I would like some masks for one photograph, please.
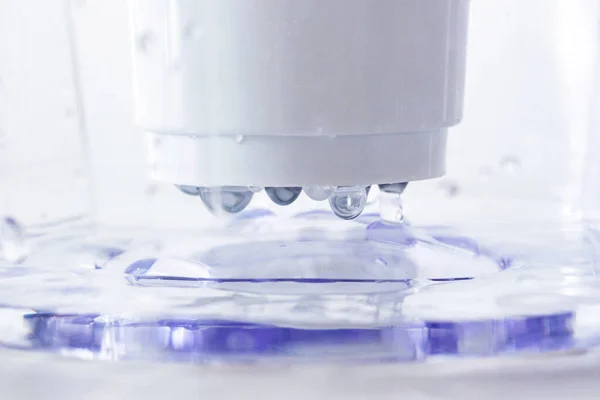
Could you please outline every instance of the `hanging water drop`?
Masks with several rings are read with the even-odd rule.
[[[309,198],[316,201],[323,201],[328,199],[335,191],[336,187],[334,186],[308,186],[304,188],[304,191]]]
[[[198,196],[200,193],[200,188],[195,186],[185,185],[176,185],[177,188],[183,193],[192,196]]]
[[[225,187],[221,188],[199,188],[199,195],[205,205],[211,212],[216,213],[220,210],[230,214],[239,213],[247,207],[251,201],[254,193],[247,188],[243,187]]]
[[[366,188],[358,186],[353,187],[338,187],[334,193],[329,199],[330,205],[335,215],[343,219],[350,220],[358,217],[364,209],[366,205],[368,192]]]
[[[244,136],[242,135],[236,135],[234,138],[235,142],[239,144],[243,142],[244,140]]]
[[[399,224],[403,222],[404,218],[404,213],[402,195],[409,183],[403,182],[404,183],[384,184],[379,185],[380,190],[379,199],[379,212],[381,220],[388,223]]]
[[[267,187],[265,190],[269,198],[276,204],[282,206],[286,206],[292,204],[300,195],[302,191],[302,187],[281,187],[277,188],[271,187]]]

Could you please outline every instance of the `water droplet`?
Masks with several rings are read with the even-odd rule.
[[[302,187],[281,187],[277,188],[271,187],[266,187],[265,190],[268,196],[272,201],[278,205],[282,206],[286,206],[292,204],[300,195],[302,191]]]
[[[198,196],[200,192],[200,188],[195,186],[185,185],[176,185],[177,188],[182,192],[188,195],[193,196]]]
[[[206,207],[212,212],[216,213],[219,209],[231,214],[238,213],[245,209],[252,200],[254,193],[247,188],[243,187],[225,187],[221,188],[199,188],[199,195]]]
[[[7,261],[11,263],[21,263],[28,257],[28,250],[25,241],[24,231],[20,223],[15,219],[11,217],[4,217],[0,223],[0,256]]]
[[[201,40],[204,35],[204,31],[202,27],[194,23],[189,23],[186,27],[184,32],[184,36],[185,38],[193,41],[197,41]]]
[[[328,199],[335,191],[336,187],[334,186],[308,186],[304,188],[304,191],[309,198],[316,201],[323,201]]]
[[[148,54],[151,52],[152,47],[154,43],[154,36],[149,32],[145,32],[137,36],[136,43],[136,45],[138,50],[143,53]]]
[[[343,219],[349,220],[358,217],[365,208],[367,200],[367,190],[363,187],[356,186],[354,187],[338,187],[334,193],[329,199],[330,205],[335,215]]]
[[[457,183],[453,181],[444,181],[439,184],[439,188],[449,197],[455,197],[459,195],[461,190],[460,185]]]
[[[158,260],[155,257],[150,259],[146,259],[138,260],[132,263],[128,266],[124,272],[128,275],[143,275],[147,273]]]
[[[238,143],[238,144],[243,142],[244,140],[244,136],[242,135],[236,135],[234,138],[235,142]]]
[[[379,203],[379,211],[381,220],[385,222],[395,224],[399,224],[403,222],[404,218],[404,213],[402,197],[401,193],[389,192],[383,190],[380,192]]]
[[[251,191],[254,193],[260,193],[263,189],[262,187],[254,186],[250,186],[249,189]]]
[[[521,162],[519,158],[513,155],[508,155],[500,160],[500,166],[504,171],[509,173],[513,173],[517,171],[521,165]]]

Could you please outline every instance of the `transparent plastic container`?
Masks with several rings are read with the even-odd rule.
[[[76,0],[33,2],[0,0],[0,346],[0,359],[15,367],[2,376],[50,382],[55,398],[77,398],[98,388],[97,397],[201,393],[233,397],[245,387],[260,388],[262,396],[353,396],[359,389],[378,399],[408,389],[414,398],[452,398],[465,395],[464,382],[482,398],[496,398],[501,382],[523,379],[501,389],[520,395],[545,392],[567,396],[576,381],[582,396],[598,389],[597,380],[569,373],[597,368],[593,356],[566,357],[594,350],[600,336],[598,264],[599,171],[598,92],[600,8],[599,0],[505,0],[501,1],[431,0],[341,1],[249,0],[243,5],[233,0]],[[38,395],[38,389],[11,379],[9,398]],[[200,379],[189,364],[203,364],[209,377]],[[563,378],[546,381],[560,370]]]

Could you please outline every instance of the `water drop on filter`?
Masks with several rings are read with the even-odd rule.
[[[338,187],[334,193],[329,199],[331,208],[335,215],[343,219],[350,220],[356,218],[361,214],[365,207],[367,202],[367,190],[363,187],[358,186],[354,187]]]
[[[381,220],[387,223],[395,224],[399,224],[403,222],[404,218],[404,214],[403,203],[401,194],[397,193],[389,192],[382,190],[379,196],[379,212]]]
[[[302,187],[266,187],[265,190],[269,198],[276,204],[282,206],[286,206],[292,204],[300,195],[302,191]]]
[[[304,191],[309,198],[316,201],[323,201],[328,199],[335,192],[336,186],[308,186],[304,188]]]
[[[199,188],[199,196],[207,208],[212,212],[218,214],[219,210],[232,214],[238,213],[244,210],[252,200],[254,193],[247,188],[241,187],[226,187],[222,188]]]

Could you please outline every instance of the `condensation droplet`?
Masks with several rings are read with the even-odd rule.
[[[520,167],[521,166],[521,162],[519,158],[513,155],[510,155],[505,157],[500,160],[500,166],[502,170],[509,173],[513,173],[517,171]]]
[[[244,140],[244,136],[242,135],[236,135],[234,138],[235,142],[238,143],[238,144],[243,142]]]
[[[140,52],[147,54],[150,53],[154,43],[154,36],[149,32],[145,32],[137,36],[136,42],[137,48]]]
[[[304,190],[307,196],[313,200],[318,201],[323,201],[328,199],[335,192],[336,186],[308,186],[304,188]]]
[[[260,193],[263,189],[262,187],[254,186],[250,186],[249,189],[251,192],[256,193]]]
[[[194,41],[198,41],[202,39],[204,35],[204,31],[202,27],[197,24],[193,23],[189,23],[186,27],[184,33],[184,37],[189,40]]]
[[[7,261],[15,264],[23,262],[28,257],[28,249],[25,240],[24,230],[20,223],[15,219],[11,217],[4,217],[0,223],[0,256]]]
[[[232,214],[238,213],[244,210],[250,203],[253,197],[254,193],[247,188],[241,187],[225,187],[221,188],[199,188],[199,196],[207,208],[212,212],[217,214],[221,210],[227,213]]]

